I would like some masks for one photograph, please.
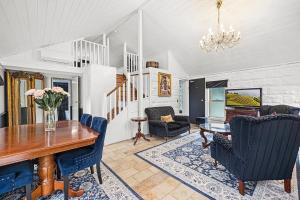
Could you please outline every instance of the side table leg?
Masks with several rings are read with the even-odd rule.
[[[204,133],[205,131],[202,129],[200,129],[200,134],[203,139],[204,139],[204,143],[203,141],[202,144],[203,148],[207,148],[210,144],[210,142],[209,144],[207,138]]]

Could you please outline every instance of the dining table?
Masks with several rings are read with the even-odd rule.
[[[55,160],[55,154],[74,149],[94,144],[99,134],[92,129],[79,123],[78,121],[71,120],[69,121],[60,121],[56,123],[56,131],[50,132],[45,132],[44,124],[42,123],[23,125],[17,125],[9,127],[0,128],[0,166],[3,166],[27,160],[37,160],[39,181],[38,186],[31,192],[32,200],[42,196],[48,196],[56,190],[63,190],[64,186],[63,181],[57,179],[56,173],[57,171]],[[80,197],[85,191],[81,189],[75,191],[69,188],[69,197]]]

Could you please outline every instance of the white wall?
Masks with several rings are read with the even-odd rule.
[[[84,113],[89,113],[95,116],[101,116],[106,118],[106,111],[104,106],[106,97],[104,98],[108,92],[110,92],[116,85],[116,68],[114,67],[105,66],[93,64],[85,68],[82,79],[81,98]]]
[[[0,114],[2,114],[5,110],[5,100],[4,96],[5,98],[4,90],[4,86],[0,86]],[[4,81],[4,73],[3,68],[0,64],[0,75],[3,79]]]
[[[268,105],[285,104],[300,107],[300,63],[293,63],[291,64],[284,64],[276,66],[270,67],[264,67],[253,69],[210,75],[200,76],[206,78],[206,81],[222,80],[227,79],[229,80],[228,84],[229,88],[255,88],[259,87],[263,88],[263,92],[262,101],[264,105]],[[206,108],[208,108],[208,104],[206,104]],[[207,111],[205,115],[208,115]]]

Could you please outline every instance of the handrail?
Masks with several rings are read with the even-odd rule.
[[[128,81],[126,79],[123,83],[122,81],[122,84],[117,86],[106,95],[109,96],[119,88],[124,86],[122,85]]]
[[[140,74],[131,74],[131,76],[138,76]],[[151,73],[148,72],[147,73],[143,73],[143,75],[147,75]]]

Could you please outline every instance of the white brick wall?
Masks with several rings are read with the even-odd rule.
[[[206,81],[229,79],[229,88],[254,88],[259,87],[263,88],[263,104],[266,105],[286,104],[294,106],[300,107],[300,63],[295,63],[291,64],[286,64],[274,67],[258,68],[250,70],[246,70],[227,73],[223,73],[212,75],[205,76]]]

